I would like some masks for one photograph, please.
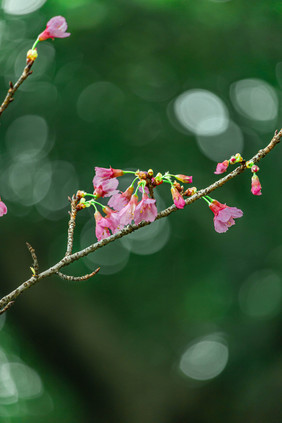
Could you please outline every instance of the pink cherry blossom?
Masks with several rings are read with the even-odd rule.
[[[97,186],[102,184],[106,181],[113,178],[116,178],[123,175],[124,172],[120,169],[114,169],[110,167],[109,169],[105,168],[95,167],[95,176],[93,182],[96,187],[97,184]]]
[[[120,224],[125,225],[123,226],[130,224],[132,221],[134,217],[136,207],[138,203],[138,196],[135,194],[133,194],[128,204],[120,210],[119,214],[120,220]]]
[[[243,216],[243,211],[235,207],[230,207],[224,204],[222,204],[216,200],[213,200],[209,205],[210,209],[213,211],[214,215],[214,225],[216,232],[221,233],[222,233],[226,232],[229,228],[235,224],[234,218],[239,218]]]
[[[102,217],[101,213],[98,211],[96,211],[94,215],[96,223],[96,226],[95,231],[98,242],[99,241],[110,236],[109,227],[107,226],[108,222],[107,221],[105,222],[106,219]]]
[[[0,201],[0,217],[1,217],[6,214],[7,214],[7,207],[4,202],[1,201],[1,198]]]
[[[133,186],[129,186],[126,190],[125,192],[122,192],[114,194],[110,199],[108,203],[108,205],[114,209],[114,210],[119,211],[126,205],[128,204],[132,195],[134,191],[134,187]]]
[[[147,194],[145,193],[144,192],[142,199],[136,207],[134,215],[134,220],[136,224],[139,224],[142,220],[152,222],[156,219],[157,213],[156,200],[154,199],[149,198]]]
[[[115,178],[110,179],[106,180],[101,180],[99,184],[95,184],[95,178],[93,179],[94,189],[94,194],[96,198],[105,197],[109,197],[119,192],[116,189],[119,183],[117,179]]]
[[[70,36],[71,34],[66,32],[67,28],[67,23],[64,17],[60,16],[58,16],[51,18],[48,22],[46,28],[38,37],[39,41],[43,41],[49,38],[53,39],[56,38],[65,38]]]
[[[177,208],[182,209],[183,209],[185,205],[185,201],[181,194],[180,193],[176,188],[172,186],[171,189],[171,191],[174,203]]]
[[[257,196],[262,195],[261,190],[261,186],[260,181],[257,175],[254,173],[252,177],[251,190],[252,194]]]
[[[221,174],[225,172],[226,172],[227,169],[229,165],[229,161],[227,160],[223,161],[222,163],[218,163],[216,169],[217,170],[213,173],[216,174]]]
[[[118,232],[125,226],[120,223],[120,218],[119,213],[111,209],[110,207],[106,206],[103,209],[103,210],[106,214],[106,218],[105,219],[107,226],[112,232],[114,234]]]
[[[179,175],[175,175],[176,179],[177,179],[182,182],[185,183],[192,183],[192,176],[183,175],[181,174],[177,174]]]

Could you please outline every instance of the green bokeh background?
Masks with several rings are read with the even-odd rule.
[[[103,262],[105,270],[91,280],[77,284],[51,277],[24,294],[0,322],[0,421],[4,423],[24,422],[61,423],[179,423],[236,422],[277,423],[282,421],[281,398],[281,306],[282,290],[281,169],[282,151],[280,146],[261,163],[260,177],[264,195],[255,198],[250,192],[250,174],[243,174],[216,192],[218,201],[243,209],[245,215],[227,234],[218,234],[213,230],[212,215],[203,201],[170,216],[158,234],[164,245],[153,254],[128,254],[121,243],[105,257],[73,264],[66,272],[81,275]],[[49,0],[29,13],[7,13],[23,2],[2,1],[0,26],[1,44],[1,98],[5,95],[9,80],[16,81],[24,66],[26,52],[50,17],[61,14],[67,18],[71,38],[45,42],[38,46],[39,56],[33,68],[34,72],[17,93],[14,102],[1,117],[1,195],[10,210],[1,220],[1,294],[5,295],[29,277],[31,260],[25,245],[26,240],[36,249],[42,271],[58,261],[65,252],[68,215],[67,197],[80,188],[91,193],[94,166],[163,171],[192,175],[198,189],[214,181],[215,160],[208,158],[199,147],[194,133],[182,130],[173,123],[169,112],[175,99],[186,90],[204,89],[217,95],[226,105],[231,119],[240,127],[244,141],[243,156],[249,158],[270,140],[275,129],[282,126],[281,95],[282,78],[281,33],[282,1],[138,0]],[[233,82],[252,78],[266,82],[274,89],[278,100],[276,118],[267,124],[246,118],[236,110],[229,91]],[[185,351],[205,339],[228,347],[228,361],[218,375],[207,380],[197,380],[184,374],[178,366]],[[77,251],[86,240],[95,241],[92,211],[87,210],[78,215],[74,246]],[[13,138],[9,134],[17,118],[29,122],[23,140],[42,140],[42,129],[47,130],[46,141],[35,153],[24,157],[20,131]],[[45,205],[29,204],[30,193],[40,177],[39,192]],[[160,202],[164,207],[171,204],[170,191],[160,186]],[[221,360],[216,354],[214,365],[208,353],[197,361],[211,368]],[[15,375],[9,374],[9,363],[21,364]],[[41,380],[41,390],[36,391],[32,370]],[[44,194],[45,182],[50,174],[53,182]],[[119,264],[108,271],[112,259]],[[124,260],[119,260],[120,251],[124,251]],[[92,84],[98,85],[82,94]]]

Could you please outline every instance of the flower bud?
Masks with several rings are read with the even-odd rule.
[[[192,176],[183,175],[181,174],[177,174],[179,175],[175,175],[176,179],[177,179],[181,182],[186,183],[192,183]]]
[[[251,172],[253,173],[257,173],[259,171],[259,167],[257,165],[253,165],[251,168]]]
[[[38,56],[37,49],[32,49],[28,50],[26,60],[28,65],[30,62],[34,62],[35,60]]]

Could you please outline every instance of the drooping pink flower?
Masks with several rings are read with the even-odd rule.
[[[243,211],[235,207],[230,207],[224,204],[222,204],[216,200],[213,200],[209,205],[210,209],[213,211],[214,215],[214,225],[216,232],[221,233],[222,233],[226,232],[229,228],[235,224],[234,218],[239,218],[243,216]]]
[[[139,224],[142,220],[152,222],[156,219],[157,213],[156,200],[154,199],[149,198],[147,194],[145,192],[142,197],[142,199],[136,207],[134,215],[134,220],[136,224]]]
[[[94,194],[96,198],[105,197],[109,197],[118,193],[117,188],[119,181],[115,178],[105,180],[101,180],[99,184],[95,184],[95,178],[93,179],[94,189]]]
[[[192,183],[192,176],[182,175],[183,174],[179,174],[174,176],[180,181],[184,183]]]
[[[120,223],[125,226],[126,225],[130,224],[134,218],[135,210],[138,203],[138,196],[135,194],[133,194],[128,204],[119,211]]]
[[[1,198],[0,201],[0,217],[1,217],[6,214],[7,214],[7,207],[4,202],[1,201]]]
[[[110,207],[106,206],[103,209],[103,210],[106,214],[105,221],[107,222],[107,226],[112,232],[114,234],[121,230],[123,227],[123,226],[120,222],[120,218],[119,213],[111,209]]]
[[[109,169],[105,168],[97,167],[95,167],[95,176],[93,180],[94,185],[97,186],[110,179],[116,178],[123,175],[123,170],[119,169],[114,169],[110,167]]]
[[[97,240],[99,241],[110,236],[109,227],[106,225],[108,224],[102,216],[100,212],[98,211],[96,211],[94,215],[96,223],[95,233],[96,233]]]
[[[225,172],[226,172],[227,169],[229,165],[229,161],[227,160],[223,161],[222,163],[218,163],[216,169],[217,170],[213,173],[216,174],[221,174]]]
[[[253,195],[258,195],[256,196],[262,195],[261,190],[261,185],[258,176],[254,173],[251,180],[251,191]]]
[[[129,186],[126,190],[125,192],[122,192],[114,194],[110,199],[108,203],[108,205],[114,209],[114,210],[119,211],[126,205],[128,204],[132,195],[134,191],[134,187],[133,186]]]
[[[66,32],[67,28],[67,23],[64,17],[60,16],[55,16],[48,21],[46,28],[38,37],[39,41],[43,41],[49,38],[53,39],[56,38],[65,38],[70,36],[71,34]]]
[[[181,194],[180,193],[176,188],[172,186],[171,189],[171,191],[174,203],[177,208],[182,209],[183,209],[185,205],[185,201]]]

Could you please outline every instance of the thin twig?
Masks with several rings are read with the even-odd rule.
[[[0,310],[0,315],[4,313],[13,305],[15,301],[10,301],[5,307]]]
[[[146,222],[142,221],[141,223],[129,225],[116,234],[110,236],[75,253],[66,256],[54,265],[36,276],[33,276],[22,284],[12,292],[5,296],[0,301],[0,310],[5,311],[5,306],[15,299],[27,289],[41,280],[54,274],[58,273],[60,269],[89,254],[104,246],[137,230],[154,222]],[[189,205],[220,187],[246,170],[246,162],[243,163],[227,175],[224,177],[218,180],[209,186],[199,191],[185,200],[186,206]],[[278,132],[276,132],[270,143],[263,149],[259,150],[259,152],[249,160],[255,163],[259,162],[263,158],[279,143],[282,136],[282,129]],[[174,204],[158,214],[156,220],[166,217],[172,213],[179,210]]]
[[[34,249],[33,248],[27,241],[26,243],[27,247],[32,257],[33,261],[34,276],[35,275],[37,275],[39,270],[39,266],[37,256]]]
[[[85,276],[78,277],[74,276],[66,275],[60,272],[56,272],[57,275],[61,278],[68,281],[84,281],[89,279],[98,273],[100,269],[100,267],[99,266],[96,270],[89,274],[83,275]]]
[[[77,213],[77,209],[76,207],[78,202],[78,198],[77,200],[76,196],[72,196],[72,198],[69,198],[70,203],[71,201],[71,206],[70,219],[68,225],[68,232],[67,245],[67,249],[65,255],[65,256],[69,256],[72,252],[73,244],[74,231],[76,223],[75,221]]]
[[[4,100],[0,108],[0,116],[1,116],[3,112],[9,105],[14,99],[13,97],[15,93],[19,87],[28,77],[28,76],[32,74],[31,68],[34,62],[35,61],[29,61],[29,62],[25,67],[22,74],[18,80],[15,84],[14,86],[12,82],[9,83],[10,87]]]

